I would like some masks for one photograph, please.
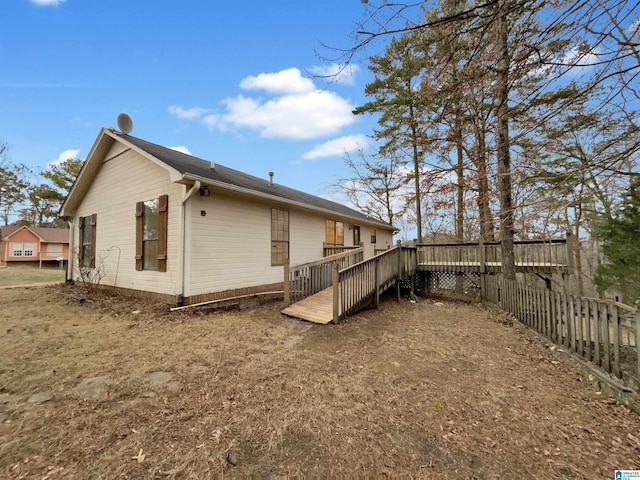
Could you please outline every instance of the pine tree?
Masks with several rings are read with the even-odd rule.
[[[635,176],[630,185],[626,196],[618,211],[610,218],[604,220],[596,232],[596,236],[601,242],[602,252],[606,258],[605,263],[599,265],[595,277],[595,281],[601,291],[612,287],[620,291],[624,302],[632,305],[640,300],[640,244],[638,240],[640,236],[640,176]]]

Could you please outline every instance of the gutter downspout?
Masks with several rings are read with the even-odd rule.
[[[190,190],[187,191],[184,196],[181,203],[181,212],[179,246],[178,258],[179,262],[178,269],[178,291],[176,297],[176,306],[182,306],[184,301],[185,283],[185,266],[186,260],[185,256],[186,246],[186,203],[201,186],[201,182],[196,180]]]
[[[70,229],[70,233],[68,255],[66,267],[65,272],[65,283],[73,283],[73,265],[75,242],[75,231],[74,233],[75,224],[74,217],[70,216],[67,220],[69,223]]]

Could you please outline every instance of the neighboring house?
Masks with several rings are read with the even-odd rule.
[[[44,264],[53,264],[69,260],[69,249],[70,229],[20,226],[2,226],[0,230],[0,265],[9,266],[7,265],[29,262],[37,263],[40,267]]]
[[[392,245],[393,227],[343,205],[308,194],[121,133],[108,129],[102,129],[61,210],[61,215],[72,223],[71,250],[78,252],[78,259],[68,273],[70,279],[78,279],[78,262],[85,268],[103,267],[106,274],[101,283],[137,293],[146,292],[178,304],[188,304],[247,294],[282,290],[285,261],[293,265],[322,258],[325,244],[351,246],[363,241],[366,259],[376,250]]]

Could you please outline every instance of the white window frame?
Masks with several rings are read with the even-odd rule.
[[[31,257],[35,256],[34,253],[34,243],[30,242],[17,242],[11,244],[13,257]],[[26,253],[31,252],[28,254]]]

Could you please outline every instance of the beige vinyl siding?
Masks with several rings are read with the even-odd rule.
[[[192,197],[188,210],[189,218],[187,229],[189,233],[187,255],[185,295],[189,296],[251,286],[268,284],[282,281],[283,266],[271,266],[271,206],[221,195],[219,191],[213,190],[210,197],[201,197],[197,194]],[[206,216],[201,215],[202,210],[206,211]]]
[[[376,228],[376,237],[377,242],[375,245],[375,249],[384,249],[392,247],[394,245],[392,236],[392,232],[388,230],[383,230],[379,228]],[[370,243],[370,236],[369,232],[371,227],[367,227],[366,230],[367,235],[362,235],[362,240],[365,244],[365,256],[373,255],[374,246]]]
[[[290,263],[294,265],[322,258],[325,235],[325,220],[329,217],[325,214],[311,212],[276,203],[262,203],[246,197],[233,196],[212,188],[210,197],[201,197],[196,193],[188,203],[187,210],[187,252],[185,296],[190,296],[274,283],[283,281],[283,266],[271,266],[271,207],[289,211]],[[354,222],[336,216],[332,219],[344,222],[345,236],[345,246],[353,245],[353,234],[347,227]],[[378,243],[388,240],[391,245],[391,233],[379,230]],[[373,256],[373,247],[365,237],[365,253]],[[203,217],[201,211],[207,212]]]
[[[186,187],[170,182],[168,171],[151,162],[132,150],[125,151],[119,141],[105,158],[110,159],[103,163],[92,185],[79,207],[74,219],[74,243],[76,250],[79,244],[77,220],[79,216],[97,215],[96,263],[101,255],[107,255],[104,264],[107,275],[102,281],[102,285],[114,285],[117,276],[116,286],[165,294],[176,295],[178,286],[178,265],[179,223],[182,198]],[[169,201],[167,272],[147,271],[135,271],[136,202],[157,198],[168,193]],[[118,264],[119,247],[120,260]]]
[[[325,239],[325,220],[324,216],[311,215],[307,212],[297,210],[290,213],[290,237],[291,265],[299,264],[311,261],[323,257],[323,243]]]

